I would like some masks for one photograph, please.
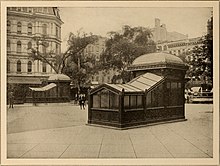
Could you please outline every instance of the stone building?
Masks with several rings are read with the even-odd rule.
[[[186,54],[188,51],[192,50],[192,48],[196,46],[200,46],[202,43],[201,37],[193,38],[188,38],[188,35],[185,35],[178,32],[168,32],[166,28],[166,25],[160,23],[160,19],[156,18],[155,21],[155,27],[152,29],[153,39],[156,43],[158,51],[160,51],[172,54],[178,56],[182,54]]]
[[[84,50],[84,55],[89,56],[95,55],[97,63],[100,59],[100,56],[105,49],[105,43],[107,39],[106,37],[98,36],[98,38],[96,42],[92,44],[89,44]],[[111,81],[114,75],[118,73],[117,72],[113,70],[109,70],[108,72],[101,71],[96,74],[95,74],[90,78],[90,82],[99,84],[106,83],[111,83]]]
[[[150,29],[152,30],[153,38],[153,40],[156,42],[173,41],[179,40],[183,40],[188,38],[188,36],[180,33],[178,32],[168,32],[166,28],[166,24],[162,24],[161,25],[160,20],[159,18],[155,18],[155,24],[154,28]]]
[[[107,39],[106,37],[97,36],[97,41],[92,44],[89,44],[84,50],[84,55],[95,55],[96,59],[96,61],[99,61],[100,60],[100,56],[101,54],[105,49],[105,43]]]
[[[164,52],[165,52],[178,56],[192,50],[193,47],[202,45],[202,38],[200,37],[196,38],[193,38],[181,40],[173,41],[158,42],[157,45],[158,50]]]
[[[34,48],[38,49],[40,53],[45,54],[52,51],[55,54],[60,54],[61,50],[61,26],[63,23],[60,17],[59,13],[59,9],[55,7],[8,7],[7,10],[7,80],[8,86],[19,85],[32,85],[41,84],[43,80],[45,80],[51,75],[55,73],[51,67],[47,64],[36,60],[34,61],[28,53],[29,48]],[[38,41],[38,45],[34,38],[42,38],[43,35],[49,47],[44,47],[40,44],[44,41]],[[53,58],[49,59],[53,61]]]
[[[42,37],[42,35],[45,35],[49,46],[46,48],[39,44],[39,52],[44,53],[51,51],[55,51],[53,52],[60,55],[61,39],[61,26],[62,22],[59,15],[59,11],[57,8],[49,7],[9,7],[7,10],[7,68],[7,72],[8,78],[11,78],[12,82],[21,83],[18,81],[22,81],[22,83],[30,78],[35,84],[34,80],[39,81],[39,79],[48,76],[54,72],[50,66],[46,64],[39,61],[34,61],[28,54],[28,49],[32,47],[37,48],[36,41],[33,40],[34,37]]]

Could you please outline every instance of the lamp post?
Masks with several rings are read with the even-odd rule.
[[[49,46],[48,45],[48,44],[45,40],[45,36],[41,37],[37,36],[39,37],[34,37],[34,39],[36,42],[36,51],[35,56],[39,56],[40,55],[39,52],[39,46],[41,45],[45,47]],[[40,71],[40,64],[39,60],[40,62],[39,58],[37,61],[37,69],[39,73]]]
[[[36,57],[39,56],[39,45],[42,45],[43,41],[42,43],[41,37],[35,37],[33,38],[36,42],[36,50],[35,55]],[[37,72],[39,72],[39,60],[37,60]]]

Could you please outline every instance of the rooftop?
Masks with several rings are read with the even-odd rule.
[[[57,74],[50,76],[48,79],[48,81],[58,81],[56,80],[65,81],[70,81],[70,79],[67,75],[61,74]]]
[[[125,92],[145,92],[143,91],[148,90],[153,87],[164,79],[164,77],[156,75],[157,74],[150,73],[146,73],[142,75],[139,75],[141,76],[135,78],[129,82],[125,84],[108,84],[106,83],[105,85],[109,86],[119,91],[122,91],[123,88]]]
[[[174,55],[166,53],[160,52],[156,53],[154,53],[146,54],[142,55],[134,60],[132,64],[134,66],[142,65],[157,64],[168,64],[170,63],[175,64],[179,64],[184,65],[184,62],[178,57]]]

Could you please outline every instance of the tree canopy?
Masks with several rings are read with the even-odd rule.
[[[68,75],[72,80],[73,85],[78,88],[78,92],[80,93],[81,86],[87,86],[89,83],[89,79],[92,74],[94,74],[95,68],[95,59],[96,61],[95,55],[91,54],[86,54],[85,56],[84,52],[85,48],[90,44],[92,44],[96,41],[98,37],[95,35],[91,35],[93,34],[88,35],[84,33],[81,36],[79,32],[77,36],[72,33],[71,32],[68,42],[69,48],[71,48],[71,50],[67,53],[67,57],[69,57],[66,62],[66,63],[63,64],[62,73]]]
[[[90,76],[94,74],[95,68],[95,56],[93,55],[84,55],[83,53],[79,53],[75,55],[70,57],[67,62],[65,67],[63,69],[63,73],[67,75],[71,78],[72,78],[72,82],[76,87],[80,89],[81,86],[85,86],[89,84],[89,80]]]
[[[131,27],[127,25],[123,26],[121,31],[117,32],[113,31],[108,33],[109,37],[109,38],[106,42],[106,47],[105,51],[101,54],[100,59],[99,65],[100,69],[105,70],[113,69],[118,71],[120,73],[117,77],[122,79],[124,83],[128,80],[129,74],[126,70],[129,65],[133,62],[133,60],[141,55],[148,53],[155,52],[156,50],[156,45],[151,38],[152,37],[152,33],[151,32],[148,28],[140,27]]]
[[[36,41],[37,48],[34,48],[33,47],[29,49],[29,53],[34,60],[38,60],[46,63],[52,67],[56,73],[63,73],[64,68],[66,67],[67,59],[70,57],[76,57],[80,54],[81,54],[83,50],[87,47],[87,45],[92,43],[97,40],[97,36],[90,34],[83,33],[79,31],[75,34],[71,32],[69,35],[68,41],[68,45],[67,49],[64,53],[60,54],[55,53],[53,49],[48,52],[43,53],[39,51],[39,46],[42,45],[42,47],[48,47],[48,43],[47,38],[46,36],[34,37],[33,40]]]
[[[200,39],[201,45],[198,45],[194,47],[193,48],[191,51],[188,51],[180,56],[180,58],[184,60],[189,66],[189,68],[186,73],[186,77],[190,79],[191,80],[199,80],[201,84],[205,85],[206,86],[213,87],[213,17],[212,17],[208,20],[207,25],[207,34]],[[189,82],[185,85],[190,87],[191,85],[191,83]]]
[[[186,74],[186,76],[190,78],[194,78],[200,80],[203,84],[207,84],[208,83],[212,84],[213,80],[213,41],[212,37],[209,36],[211,35],[207,35],[202,38],[202,45],[200,46],[195,46],[189,53],[187,62],[189,65],[189,69]]]

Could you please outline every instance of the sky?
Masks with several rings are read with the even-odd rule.
[[[168,7],[164,8],[160,7],[144,7],[142,8],[138,7],[134,8],[130,7],[130,8],[125,7],[121,8],[117,8],[105,7],[107,8],[99,7],[82,7],[84,8],[74,7],[69,8],[67,7],[60,8],[60,15],[63,22],[61,33],[62,37],[62,52],[64,52],[66,48],[66,43],[68,36],[70,32],[76,33],[80,29],[84,32],[89,33],[91,32],[96,35],[107,36],[107,33],[111,31],[120,31],[123,25],[130,25],[131,27],[140,26],[152,28],[154,27],[155,18],[159,18],[161,24],[166,24],[167,31],[170,32],[175,31],[184,34],[188,34],[189,38],[198,37],[206,34],[207,21],[211,15],[212,8],[204,7],[172,7],[174,8]]]

